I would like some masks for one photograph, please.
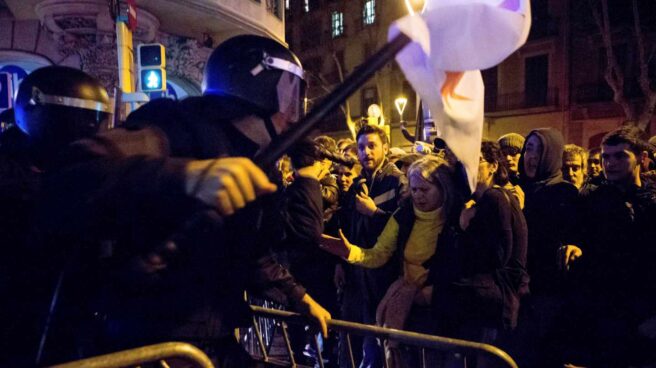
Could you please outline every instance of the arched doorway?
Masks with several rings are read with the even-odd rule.
[[[15,96],[15,94],[21,81],[29,74],[36,69],[47,66],[52,65],[52,61],[41,55],[21,51],[9,50],[0,50],[0,73],[7,73],[9,76],[9,85],[1,87],[0,93],[6,93],[11,90]],[[11,106],[11,102],[14,98],[13,94],[9,100],[9,106],[0,105],[0,112]],[[3,102],[6,99],[2,98]]]

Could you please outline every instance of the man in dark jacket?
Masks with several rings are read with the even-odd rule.
[[[652,264],[656,253],[654,240],[656,236],[656,188],[650,183],[641,180],[641,160],[651,149],[641,138],[642,133],[638,128],[626,126],[610,132],[603,138],[601,155],[606,179],[582,198],[581,231],[580,247],[570,246],[562,248],[562,261],[566,265],[580,257],[572,266],[572,275],[575,280],[574,294],[565,325],[570,327],[567,334],[571,355],[566,362],[588,366],[640,366],[654,361],[656,348],[654,338],[656,334],[654,294],[656,290],[656,273]]]
[[[388,138],[383,129],[373,125],[365,125],[357,132],[358,158],[362,167],[361,175],[355,179],[351,189],[353,201],[341,210],[350,211],[350,219],[344,232],[350,241],[365,248],[372,248],[392,213],[396,210],[407,187],[407,179],[399,169],[386,158],[389,148]],[[400,275],[399,262],[389,261],[387,265],[377,269],[367,269],[345,265],[346,271],[342,310],[344,319],[370,324],[375,323],[375,310],[390,284]],[[376,367],[382,365],[381,352],[374,339],[365,338],[362,349],[364,353],[361,367]],[[345,357],[345,350],[340,347],[340,356]]]

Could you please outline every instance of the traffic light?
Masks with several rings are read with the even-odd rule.
[[[138,46],[138,56],[139,90],[145,92],[166,91],[166,72],[165,68],[166,64],[165,53],[165,47],[161,44],[143,44]]]

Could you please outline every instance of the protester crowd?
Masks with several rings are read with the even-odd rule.
[[[45,67],[34,72],[22,81],[15,101],[14,123],[0,138],[0,242],[4,251],[1,271],[0,366],[41,366],[164,341],[201,342],[220,367],[247,367],[256,364],[240,347],[232,330],[249,325],[250,311],[242,295],[245,291],[305,313],[318,326],[321,354],[327,366],[350,367],[346,334],[328,334],[327,321],[332,318],[500,345],[524,367],[641,367],[656,362],[656,269],[650,265],[656,254],[656,146],[636,127],[624,126],[608,133],[599,146],[587,149],[564,142],[561,132],[550,128],[535,129],[525,136],[513,132],[481,144],[476,190],[470,191],[462,164],[443,141],[431,152],[409,152],[391,146],[386,132],[376,125],[362,125],[353,139],[336,140],[326,135],[298,141],[274,167],[258,167],[252,160],[301,118],[305,84],[299,60],[279,43],[259,36],[237,36],[220,45],[208,60],[203,96],[177,101],[159,98],[135,110],[119,128],[105,130],[112,111],[104,86],[83,72],[65,67]],[[438,367],[491,366],[479,357],[432,352],[427,356],[398,342],[351,336],[355,365],[366,367],[416,367],[423,358]],[[309,342],[315,337],[302,328],[291,331],[292,346],[300,361],[315,366],[320,355]]]

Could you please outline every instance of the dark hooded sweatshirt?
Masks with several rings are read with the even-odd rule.
[[[575,220],[575,207],[578,194],[576,187],[563,180],[561,170],[564,144],[562,135],[559,131],[548,128],[542,128],[531,131],[526,138],[519,164],[520,175],[522,179],[520,184],[526,195],[524,212],[528,229],[528,253],[527,266],[531,281],[531,293],[536,294],[555,292],[559,287],[562,275],[558,268],[557,250],[560,246],[572,243],[572,233]],[[532,136],[536,136],[542,143],[542,151],[535,178],[531,179],[527,178],[524,168],[524,157],[526,149],[526,144]]]

